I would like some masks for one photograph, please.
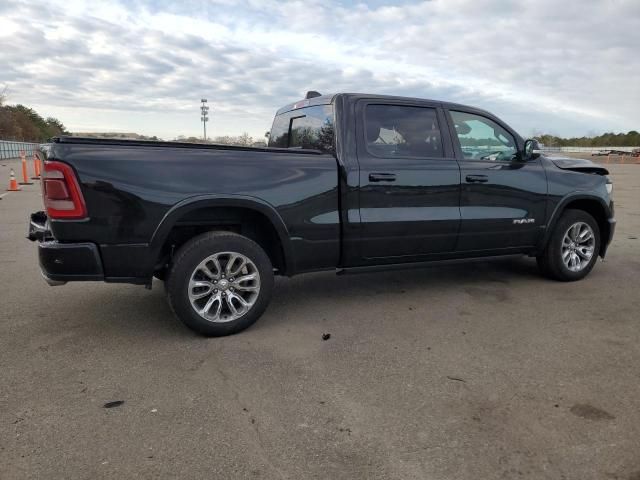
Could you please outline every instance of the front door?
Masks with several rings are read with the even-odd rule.
[[[357,105],[357,147],[360,187],[359,191],[361,236],[361,253],[365,263],[379,263],[381,258],[391,262],[415,261],[430,254],[454,251],[460,222],[459,198],[460,190],[460,172],[449,137],[440,127],[446,124],[443,111],[434,105],[372,103],[362,100]]]
[[[471,251],[494,250],[534,246],[542,234],[545,223],[547,187],[546,175],[540,159],[523,162],[517,137],[495,120],[478,113],[449,110],[449,118],[453,139],[461,170],[461,227],[456,251]]]

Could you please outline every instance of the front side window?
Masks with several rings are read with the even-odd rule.
[[[464,158],[472,160],[499,161],[512,161],[518,153],[516,139],[506,130],[494,121],[482,116],[465,112],[451,111],[451,115]]]
[[[332,153],[334,149],[334,122],[333,109],[331,105],[318,105],[320,106],[306,107],[290,111],[276,116],[270,134],[269,147],[315,149]]]
[[[367,149],[372,155],[385,158],[394,157],[438,158],[443,157],[443,150],[440,130],[437,119],[437,111],[431,108],[395,105],[371,104],[366,106],[365,115],[365,132]]]

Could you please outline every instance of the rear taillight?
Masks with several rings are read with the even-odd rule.
[[[76,219],[85,218],[87,215],[86,205],[75,174],[73,170],[69,165],[55,161],[44,162],[44,167],[42,183],[44,202],[49,218],[56,219]]]

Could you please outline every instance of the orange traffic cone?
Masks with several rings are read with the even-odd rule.
[[[13,169],[11,169],[10,174],[10,182],[9,187],[6,191],[19,191],[21,190],[18,185],[17,181],[15,177],[15,174]]]
[[[39,159],[38,158],[35,152],[34,154],[33,152],[34,177],[33,175],[32,179],[40,179],[41,176]]]
[[[23,153],[21,157],[22,168],[22,172],[23,180],[20,184],[21,185],[32,185],[33,183],[28,181],[30,180],[29,179],[27,171],[27,163],[26,158]]]

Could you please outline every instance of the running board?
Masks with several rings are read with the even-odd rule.
[[[368,266],[346,267],[337,269],[337,275],[342,275],[392,270],[396,270],[431,267],[470,263],[474,263],[488,261],[502,260],[512,258],[527,256],[527,253],[516,253],[514,254],[509,254],[490,256],[452,259],[436,260],[417,262],[402,263],[384,264]]]

